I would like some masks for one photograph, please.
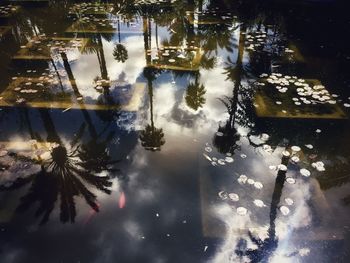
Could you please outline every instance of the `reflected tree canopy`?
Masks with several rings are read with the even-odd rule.
[[[199,73],[196,73],[195,79],[194,83],[190,83],[187,88],[185,97],[186,103],[189,107],[196,111],[200,108],[202,108],[206,101],[205,97],[206,91],[204,85],[199,83]]]
[[[44,224],[48,221],[58,199],[60,200],[60,220],[64,223],[69,222],[73,223],[77,214],[75,202],[77,197],[82,197],[89,206],[95,211],[99,211],[99,207],[96,194],[93,193],[91,189],[96,189],[107,194],[111,193],[112,179],[111,174],[115,174],[119,170],[115,168],[116,161],[112,161],[107,151],[107,143],[110,139],[108,138],[99,143],[97,135],[93,127],[90,127],[90,132],[93,138],[86,144],[80,142],[85,130],[85,124],[82,125],[69,145],[65,145],[62,141],[56,130],[54,123],[47,109],[40,109],[39,111],[44,123],[48,135],[46,140],[52,143],[52,147],[50,151],[50,158],[46,160],[37,160],[27,159],[27,162],[32,163],[41,167],[40,171],[30,175],[25,178],[19,178],[9,186],[1,186],[1,191],[11,191],[30,184],[29,190],[20,200],[17,211],[21,212],[25,211],[39,203],[35,216],[40,218],[40,224]],[[39,142],[43,141],[39,136],[32,132],[31,133]],[[24,159],[21,156],[15,158]],[[107,172],[103,176],[101,172]]]

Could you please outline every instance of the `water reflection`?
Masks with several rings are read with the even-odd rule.
[[[195,73],[195,79],[194,83],[190,83],[187,88],[186,92],[186,96],[185,98],[187,105],[191,108],[196,111],[201,108],[202,108],[206,101],[205,96],[206,91],[204,85],[199,83],[199,73]]]
[[[146,79],[147,79],[148,91],[150,107],[150,118],[151,124],[149,124],[140,132],[140,136],[141,144],[146,150],[155,151],[159,151],[161,150],[161,146],[165,144],[164,134],[162,128],[156,128],[154,124],[153,113],[153,82],[158,74],[158,70],[155,70],[151,68],[146,68],[143,73]]]
[[[254,235],[251,231],[247,232],[250,239],[257,247],[256,249],[247,249],[247,245],[244,239],[240,240],[235,251],[237,255],[241,258],[245,256],[249,258],[251,262],[268,262],[270,257],[272,256],[278,245],[278,238],[276,235],[276,228],[275,221],[277,217],[278,208],[282,194],[283,187],[286,179],[286,170],[279,170],[277,175],[273,192],[271,206],[270,204],[269,227],[267,233],[267,238],[263,239],[254,236]],[[288,157],[283,157],[281,164],[286,166],[288,163]]]
[[[305,10],[300,13],[292,5],[287,11],[277,5],[234,1],[127,1],[88,3],[73,1],[52,1],[45,7],[21,7],[22,13],[14,12],[4,26],[13,28],[5,33],[14,37],[1,40],[1,72],[5,77],[0,80],[0,173],[1,225],[4,262],[52,262],[54,256],[59,261],[111,262],[117,257],[126,262],[287,262],[342,261],[348,251],[349,175],[348,105],[347,76],[343,70],[348,64],[342,39],[312,39],[321,34],[309,34],[323,23],[317,17],[330,17],[329,24],[336,16],[315,7],[322,15]],[[50,240],[53,234],[67,241],[43,250],[37,240]],[[32,227],[30,210],[35,210],[34,215],[44,227]],[[77,223],[68,227],[49,219],[56,216],[63,222]],[[338,30],[338,21],[335,26],[324,25],[328,33]],[[79,243],[76,252],[69,252],[70,242]],[[335,57],[334,49],[340,50]]]
[[[28,193],[22,196],[17,211],[24,211],[28,209],[38,202],[40,203],[39,207],[35,212],[36,217],[41,217],[40,224],[46,224],[59,196],[60,198],[60,220],[64,223],[69,221],[73,223],[76,216],[76,210],[74,198],[81,195],[85,200],[95,211],[100,210],[95,196],[85,185],[86,183],[105,193],[110,194],[111,192],[110,188],[112,184],[110,175],[101,175],[101,172],[115,172],[119,170],[113,166],[117,161],[112,160],[107,151],[107,144],[112,139],[110,135],[100,140],[104,134],[98,134],[88,117],[88,112],[85,113],[91,138],[86,144],[79,142],[85,131],[86,126],[84,122],[69,145],[65,145],[57,132],[53,121],[47,109],[40,109],[39,113],[43,121],[47,134],[47,138],[45,141],[31,130],[31,126],[27,111],[25,110],[26,121],[34,144],[38,142],[46,141],[52,144],[50,151],[50,157],[44,160],[40,157],[36,160],[28,160],[35,163],[41,167],[40,172],[29,175],[24,179],[20,177],[8,187],[2,185],[2,190],[15,190],[27,184],[31,183]],[[21,155],[17,157],[21,160]],[[17,156],[15,153],[15,161]]]

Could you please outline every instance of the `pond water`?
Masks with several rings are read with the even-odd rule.
[[[215,262],[347,262],[350,250],[350,135],[349,117],[350,109],[350,52],[345,36],[350,33],[350,20],[345,7],[336,1],[278,1],[267,3],[262,1],[127,0],[90,2],[70,1],[1,1],[0,11],[0,262]]]

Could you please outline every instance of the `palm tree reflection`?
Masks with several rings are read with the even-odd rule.
[[[245,39],[245,29],[243,25],[240,30],[240,35],[238,53],[237,60],[234,64],[229,57],[225,73],[227,74],[229,79],[230,79],[234,82],[233,93],[232,97],[224,96],[226,97],[218,99],[224,104],[229,115],[229,118],[224,126],[219,125],[218,132],[214,135],[213,142],[214,146],[222,153],[232,153],[238,147],[236,143],[240,138],[240,136],[235,127],[238,105],[239,107],[239,96],[242,85],[241,83],[243,75],[243,58]]]
[[[47,109],[40,109],[39,111],[48,135],[46,141],[53,145],[50,151],[51,157],[46,160],[26,160],[41,167],[40,171],[25,178],[18,178],[10,187],[1,186],[0,190],[5,191],[14,190],[31,183],[28,193],[21,197],[20,202],[16,210],[22,213],[39,202],[39,206],[34,215],[41,218],[40,225],[47,223],[49,217],[55,206],[57,199],[60,198],[60,220],[64,223],[69,222],[74,223],[76,215],[76,206],[75,201],[76,197],[83,197],[87,204],[95,211],[99,211],[99,206],[97,202],[97,197],[88,187],[93,187],[107,194],[111,193],[110,188],[112,185],[110,173],[118,171],[114,167],[115,161],[111,161],[106,149],[107,145],[108,139],[98,144],[95,137],[86,144],[78,144],[81,140],[85,130],[85,124],[81,125],[79,130],[69,146],[64,144],[58,134],[55,128],[54,123]],[[108,173],[106,175],[101,175],[102,170]],[[44,140],[37,136],[39,142]]]
[[[215,134],[213,140],[213,144],[219,152],[224,154],[229,153],[233,153],[238,147],[237,142],[240,138],[240,135],[235,127],[236,107],[237,103],[236,99],[238,98],[235,96],[231,98],[226,96],[224,100],[220,98],[220,100],[225,106],[229,114],[229,118],[223,126],[219,125],[218,130]]]
[[[204,96],[206,92],[204,85],[199,83],[199,74],[200,73],[196,72],[195,81],[194,83],[190,83],[187,88],[185,97],[186,103],[189,107],[196,111],[200,108],[205,104],[206,100]]]
[[[121,40],[120,23],[120,19],[118,16],[118,42],[115,46],[113,52],[113,56],[116,61],[124,63],[128,58],[128,52],[124,45],[122,43],[121,45]]]
[[[257,247],[253,249],[247,249],[247,241],[243,239],[240,240],[234,252],[240,257],[247,257],[251,260],[250,262],[254,263],[265,262],[269,262],[269,259],[277,248],[278,244],[278,238],[276,235],[276,227],[275,222],[277,215],[278,205],[279,205],[286,176],[286,171],[279,170],[275,183],[270,209],[270,216],[268,233],[268,237],[263,240],[254,236],[249,230],[248,235],[250,239]],[[290,157],[282,157],[282,165],[287,165]]]
[[[113,55],[116,61],[124,63],[128,58],[128,53],[124,45],[117,43],[114,48],[113,53]]]
[[[145,129],[140,132],[140,136],[141,144],[146,150],[155,151],[159,151],[161,150],[161,146],[165,144],[164,134],[162,128],[156,128],[154,124],[153,115],[153,85],[152,83],[156,76],[157,72],[155,69],[149,68],[145,68],[144,72],[144,76],[145,76],[148,82],[148,91],[150,103],[150,110],[151,124],[148,124],[145,128]]]

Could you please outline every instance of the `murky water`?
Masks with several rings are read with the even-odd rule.
[[[10,4],[1,3],[0,14],[0,250],[1,262],[312,262],[347,262],[350,250],[350,129],[349,125],[350,89],[349,71],[350,53],[345,37],[349,32],[349,20],[345,8],[330,1],[291,4],[263,4],[259,1],[128,1],[76,2],[72,1],[25,1]]]

